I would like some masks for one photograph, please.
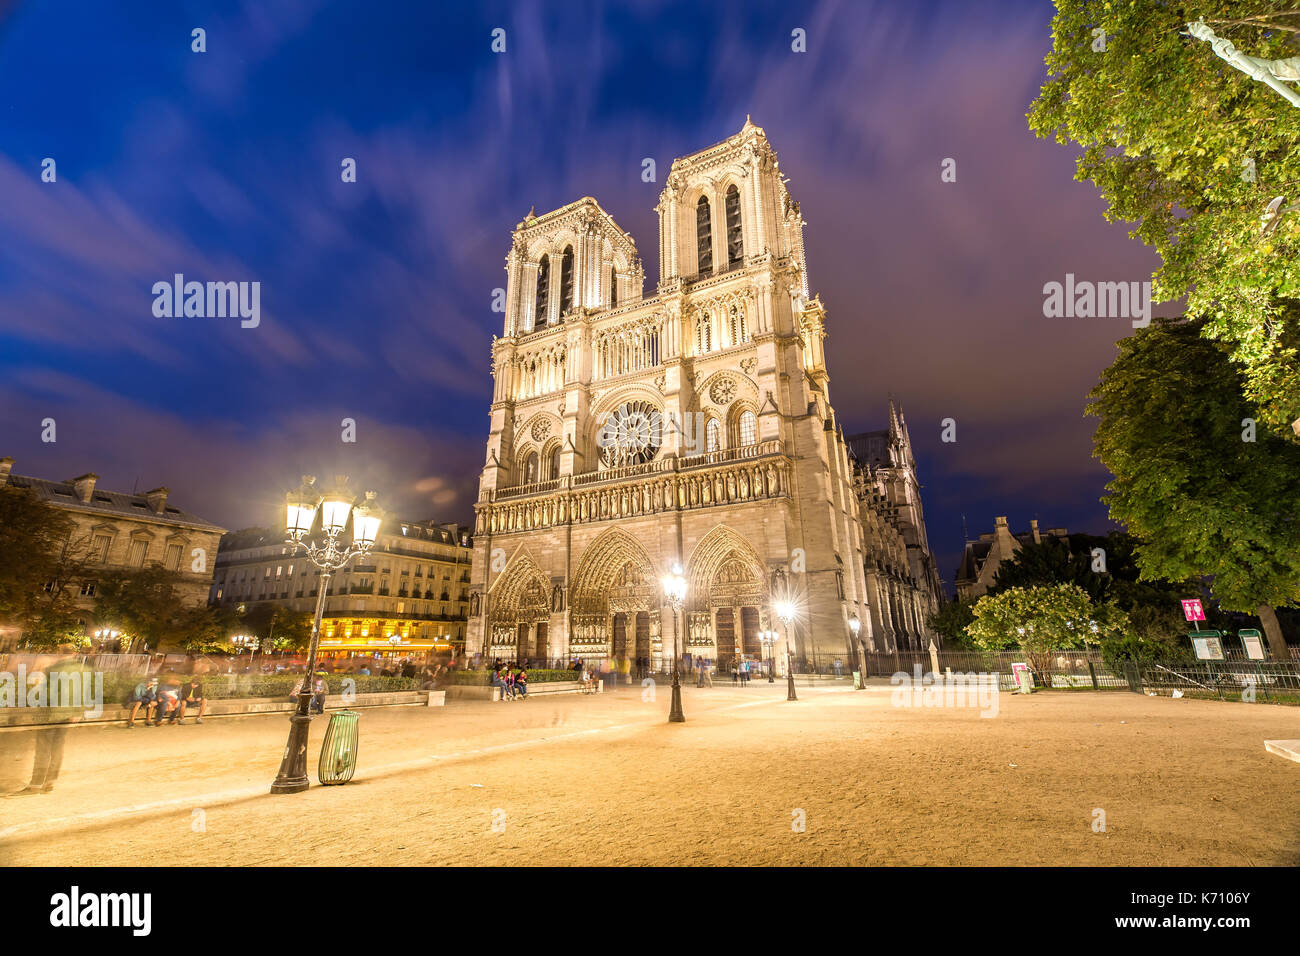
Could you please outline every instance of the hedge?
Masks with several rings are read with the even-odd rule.
[[[264,675],[248,674],[244,675],[199,675],[205,696],[210,699],[251,698],[287,698],[303,675],[299,674]],[[388,677],[372,675],[342,675],[332,674],[325,677],[329,695],[343,694],[343,680],[348,679],[356,681],[353,690],[357,693],[382,693],[419,690],[421,680],[414,678]],[[105,674],[104,702],[125,702],[142,678]],[[189,675],[160,675],[159,687],[163,687],[172,676],[187,684]]]
[[[569,669],[558,670],[527,669],[529,683],[572,681],[581,679],[579,673]],[[487,685],[491,683],[492,670],[458,670],[451,673],[452,684],[463,685]]]

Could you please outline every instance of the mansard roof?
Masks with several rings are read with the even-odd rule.
[[[85,514],[177,525],[221,533],[224,529],[194,514],[166,503],[161,513],[155,511],[147,495],[128,494],[94,487],[89,502],[82,501],[71,481],[63,482],[22,475],[11,474],[6,484],[11,487],[31,489],[40,499],[61,509]]]

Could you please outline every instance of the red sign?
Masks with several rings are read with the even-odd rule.
[[[1190,622],[1201,621],[1206,620],[1202,604],[1200,599],[1182,599],[1182,604],[1186,620]]]

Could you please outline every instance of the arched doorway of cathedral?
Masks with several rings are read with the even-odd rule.
[[[629,662],[628,674],[638,674],[656,666],[660,657],[659,610],[661,598],[653,565],[638,542],[624,531],[609,528],[586,549],[573,580],[571,595],[572,626],[570,638],[570,653],[588,658],[606,657]]]
[[[757,635],[766,626],[768,591],[762,561],[749,543],[734,530],[720,525],[708,532],[696,547],[688,564],[688,597],[689,617],[687,650],[694,655],[712,656],[719,674],[725,674],[742,661],[762,662],[762,647]]]
[[[525,554],[518,554],[489,589],[487,597],[487,641],[486,656],[498,660],[522,660],[546,656],[547,632],[550,610],[548,581],[536,564]]]

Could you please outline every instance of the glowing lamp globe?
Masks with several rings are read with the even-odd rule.
[[[314,523],[316,511],[320,498],[314,487],[315,480],[314,476],[304,475],[302,485],[286,495],[286,526],[290,536],[297,539],[309,533]]]
[[[367,491],[362,502],[354,506],[352,510],[353,522],[353,540],[355,544],[368,548],[375,544],[382,520],[382,511],[374,502],[377,494],[373,491]]]

